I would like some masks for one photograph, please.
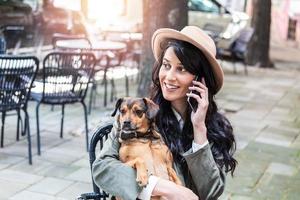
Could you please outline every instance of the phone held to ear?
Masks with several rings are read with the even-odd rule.
[[[198,103],[196,99],[192,97],[189,96],[187,100],[187,101],[193,112],[196,112],[198,105]],[[192,90],[191,89],[190,94],[192,93],[198,95],[200,95],[200,93],[196,91]],[[197,81],[199,81],[201,78],[202,77],[196,76],[194,80]]]

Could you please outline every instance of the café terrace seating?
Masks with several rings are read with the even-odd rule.
[[[37,137],[38,156],[41,154],[40,135],[40,122],[39,110],[40,104],[57,105],[62,105],[62,112],[60,133],[60,137],[63,138],[64,109],[67,104],[81,103],[84,109],[85,128],[86,136],[86,146],[88,149],[88,127],[87,110],[85,102],[84,102],[90,81],[92,77],[95,63],[95,56],[91,53],[59,52],[51,52],[43,59],[43,66],[40,73],[35,82],[36,86],[30,96],[37,102],[36,109]]]
[[[237,62],[241,62],[244,66],[244,72],[246,75],[248,74],[246,57],[247,57],[248,47],[248,45],[252,37],[254,32],[254,28],[249,27],[242,30],[239,35],[237,39],[233,42],[229,48],[230,49],[218,49],[217,52],[217,58],[221,60],[221,62],[225,60],[225,61],[229,61],[233,63],[234,73],[237,74],[236,65]]]
[[[25,115],[24,126],[24,130],[22,127],[22,135],[27,135],[28,145],[28,150],[29,164],[32,164],[31,139],[30,129],[29,122],[29,116],[27,110],[27,105],[30,94],[31,89],[39,67],[39,62],[37,58],[32,56],[21,56],[1,55],[0,58],[0,111],[2,115],[1,140],[1,149],[4,145],[4,128],[5,120],[7,113],[13,111],[17,111],[17,134],[16,139],[19,140],[19,133],[21,118],[21,114],[20,112],[22,109]]]
[[[92,167],[93,163],[96,159],[96,155],[98,155],[103,147],[104,143],[108,138],[108,134],[110,133],[113,126],[112,123],[108,123],[100,126],[94,129],[89,148],[89,157],[91,173],[92,173]],[[85,193],[81,194],[77,199],[78,200],[86,200],[90,199],[99,200],[104,200],[109,199],[110,195],[104,191],[96,185],[93,179],[93,177],[91,177],[93,188],[93,192]],[[116,199],[113,197],[111,197],[111,199]]]

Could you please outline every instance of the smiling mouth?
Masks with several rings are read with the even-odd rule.
[[[180,87],[170,84],[168,84],[164,82],[164,84],[166,88],[166,89],[170,89],[175,90],[173,89],[177,89]]]

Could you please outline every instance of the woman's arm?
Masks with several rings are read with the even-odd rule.
[[[183,155],[186,159],[190,174],[192,178],[198,194],[201,200],[212,199],[216,199],[223,193],[225,184],[225,175],[224,171],[220,170],[216,163],[214,159],[209,145],[207,145],[195,152],[192,151],[192,148]],[[205,122],[207,112],[209,104],[209,93],[204,78],[202,78],[201,81],[193,81],[194,86],[188,89],[199,92],[200,96],[189,92],[187,95],[196,99],[198,103],[197,111],[191,113],[191,120],[193,125],[194,137],[194,142],[199,145],[204,145],[207,141],[207,130]]]
[[[119,151],[120,145],[113,131],[109,136],[105,143],[103,148],[101,151],[100,156],[93,164],[92,173],[95,183],[105,191],[113,195],[118,196],[125,200],[132,200],[136,199],[138,195],[142,190],[138,185],[136,181],[136,171],[132,168],[122,163],[119,159]]]
[[[152,196],[159,196],[162,198],[160,199],[171,200],[181,200],[185,199],[190,200],[199,200],[198,196],[191,190],[190,189],[180,185],[178,185],[171,181],[164,179],[159,179],[158,183],[157,183],[152,192]]]
[[[210,147],[210,145],[207,145],[195,152],[191,150],[188,151],[183,155],[186,160],[192,179],[197,191],[196,191],[201,200],[213,199],[217,199],[223,193],[225,185],[225,172],[220,169],[214,160]]]

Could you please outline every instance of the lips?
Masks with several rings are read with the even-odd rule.
[[[179,88],[178,86],[172,84],[166,83],[164,81],[164,85],[167,90],[175,90]]]

